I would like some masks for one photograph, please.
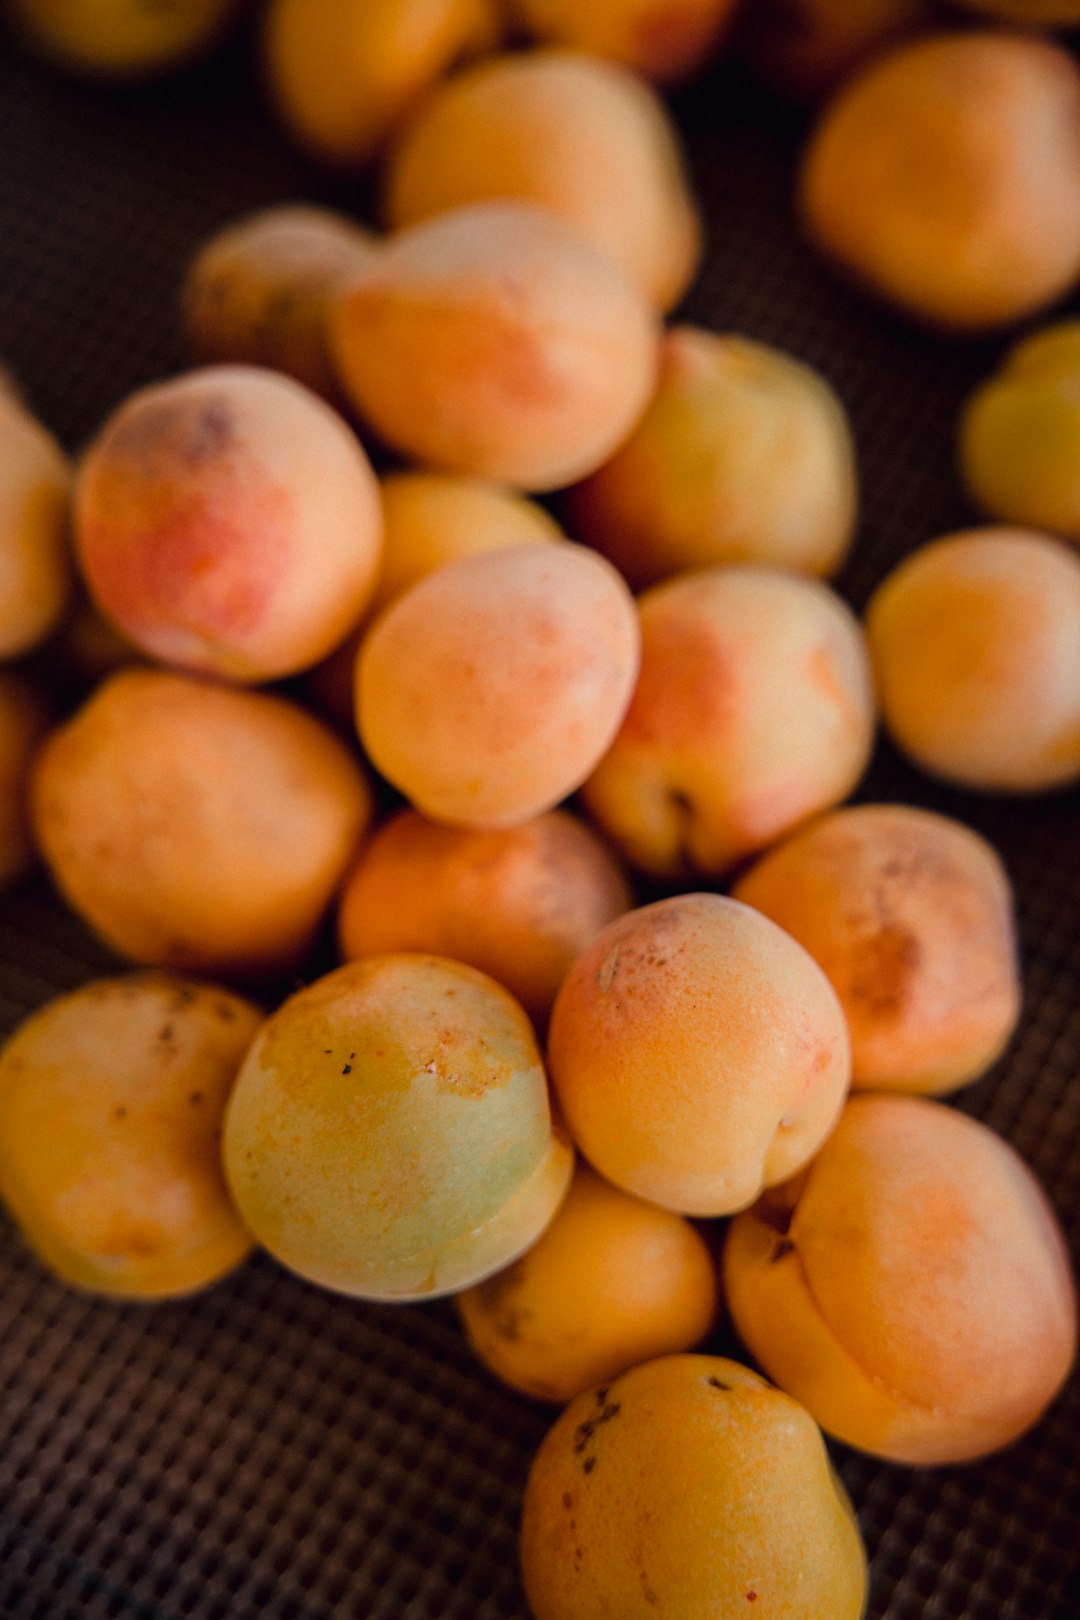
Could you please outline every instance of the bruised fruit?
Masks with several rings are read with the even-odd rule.
[[[92,981],[45,1004],[23,1022],[0,1051],[0,1195],[42,1263],[66,1282],[107,1296],[153,1299],[188,1294],[208,1286],[236,1266],[253,1246],[230,1203],[220,1163],[220,1135],[225,1104],[237,1070],[263,1016],[259,1008],[228,990],[163,973],[135,973]]]
[[[653,1360],[578,1396],[557,1420],[533,1461],[525,1491],[521,1529],[521,1557],[526,1595],[536,1620],[742,1620],[757,1613],[775,1620],[861,1620],[868,1590],[865,1552],[850,1501],[831,1467],[819,1428],[804,1409],[749,1369],[724,1357],[676,1355]]]
[[[839,1114],[850,1080],[849,1038],[841,1006],[825,975],[800,944],[753,908],[714,894],[678,895],[631,911],[607,926],[577,960],[560,987],[551,1018],[547,1056],[552,1082],[573,1138],[596,1169],[617,1186],[684,1215],[717,1216],[744,1208],[766,1187],[790,1176],[817,1151]]]
[[[955,1463],[982,1456],[1010,1443],[1036,1422],[1062,1385],[1076,1355],[1077,1303],[1065,1242],[1048,1201],[1031,1171],[1002,1137],[956,1109],[922,1098],[882,1094],[851,1098],[835,1131],[804,1174],[769,1193],[731,1224],[724,1253],[724,1286],[736,1329],[767,1374],[804,1404],[827,1432],[863,1450],[908,1465]]]
[[[982,1074],[1000,1054],[1020,1018],[1021,991],[1013,897],[1008,875],[994,849],[975,831],[950,818],[908,805],[862,805],[831,811],[773,848],[734,885],[733,896],[764,912],[802,944],[825,971],[844,1008],[852,1038],[853,1085],[942,1093]]]
[[[548,1228],[534,1245],[510,1267],[459,1295],[456,1303],[470,1342],[485,1365],[508,1385],[542,1401],[565,1402],[591,1386],[656,1356],[692,1349],[710,1329],[717,1309],[717,1283],[713,1261],[705,1240],[685,1218],[617,1190],[579,1162],[569,1192]]]
[[[570,1179],[573,1152],[552,1126],[543,1066],[527,1016],[510,995],[487,976],[461,964],[432,956],[395,954],[351,962],[300,990],[269,1018],[240,1071],[225,1121],[224,1156],[227,1177],[243,1218],[257,1239],[282,1263],[315,1283],[361,1298],[405,1301],[458,1291],[509,1263],[538,1237],[555,1212]]]

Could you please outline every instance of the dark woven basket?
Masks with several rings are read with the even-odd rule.
[[[309,1288],[262,1257],[192,1303],[127,1308],[86,1299],[49,1280],[5,1220],[0,1225],[0,1615],[16,1620],[342,1620],[525,1620],[515,1543],[522,1480],[551,1414],[498,1388],[470,1357],[449,1305],[378,1309]],[[220,222],[258,205],[304,197],[360,212],[366,198],[314,168],[288,144],[264,106],[245,38],[210,63],[149,87],[105,88],[57,78],[0,35],[0,357],[20,378],[36,411],[74,450],[127,390],[183,365],[176,313],[179,278],[193,251]],[[819,366],[853,413],[865,494],[859,544],[840,586],[857,606],[901,554],[935,534],[973,519],[955,474],[953,436],[960,401],[993,363],[1003,342],[959,343],[924,334],[842,287],[800,243],[790,209],[791,176],[804,122],[724,67],[675,102],[708,222],[708,261],[684,315],[781,344]],[[1007,1452],[978,1466],[930,1471],[894,1468],[833,1447],[872,1553],[871,1615],[879,1620],[1075,1620],[1080,1614],[1080,1393],[1075,1379],[1038,1430]],[[882,743],[859,797],[901,799],[941,809],[974,824],[1000,848],[1018,888],[1026,979],[1025,1018],[1006,1059],[956,1101],[1006,1134],[1042,1177],[1076,1253],[1080,1229],[1080,792],[1022,802],[960,795],[929,784]],[[0,900],[0,1034],[55,992],[119,966],[62,907],[40,875]]]

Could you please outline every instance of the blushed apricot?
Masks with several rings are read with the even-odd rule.
[[[405,1300],[458,1291],[508,1263],[540,1235],[566,1192],[573,1153],[552,1127],[544,1071],[528,1019],[512,997],[485,974],[438,957],[399,954],[351,962],[297,992],[272,1014],[247,1055],[230,1100],[223,1139],[225,1170],[240,1212],[257,1239],[282,1263],[315,1283],[362,1298]]]
[[[397,951],[425,951],[459,960],[485,971],[511,991],[537,1023],[546,1020],[560,982],[571,964],[600,929],[631,905],[630,891],[615,860],[592,831],[565,811],[554,810],[513,828],[484,833],[438,826],[408,809],[393,817],[369,840],[341,890],[338,915],[339,941],[345,958]]]
[[[526,1595],[536,1620],[652,1620],[738,1620],[758,1612],[778,1620],[861,1620],[867,1593],[866,1556],[850,1502],[830,1463],[819,1429],[806,1411],[747,1368],[726,1358],[676,1354],[653,1360],[577,1397],[545,1437],[528,1475],[521,1524],[521,1557]]]
[[[170,0],[165,4],[147,4],[145,0],[11,0],[7,7],[28,39],[68,69],[105,76],[138,77],[180,64],[214,45],[237,10],[239,0]]]
[[[33,762],[50,728],[52,717],[49,706],[33,684],[22,675],[0,670],[0,890],[25,874],[34,863],[35,853],[29,818],[29,785]]]
[[[982,1074],[1001,1053],[1020,1016],[1021,992],[1012,888],[1003,864],[989,843],[962,823],[914,806],[877,804],[832,810],[769,851],[733,886],[733,896],[757,908],[797,939],[822,967],[840,998],[851,1032],[853,1085],[942,1093]]]
[[[657,318],[627,273],[556,216],[525,203],[494,202],[453,210],[398,233],[341,299],[332,328],[338,373],[354,405],[394,447],[441,470],[462,472],[536,491],[553,489],[584,476],[609,456],[642,412],[655,383],[659,338]]]
[[[734,1325],[767,1374],[805,1405],[827,1432],[873,1454],[909,1464],[956,1463],[984,1455],[1012,1442],[1039,1419],[1070,1371],[1076,1348],[1076,1296],[1064,1240],[1050,1205],[1031,1171],[1002,1137],[956,1109],[922,1098],[882,1094],[851,1098],[835,1131],[804,1174],[776,1189],[731,1224],[724,1253],[724,1280]]]
[[[761,914],[731,899],[704,893],[679,895],[629,912],[606,927],[582,954],[561,984],[550,1022],[548,1056],[551,1079],[573,1138],[596,1169],[617,1186],[679,1213],[706,1216],[725,1214],[749,1205],[762,1189],[796,1172],[820,1146],[839,1114],[850,1080],[850,1042],[840,1002],[824,974],[801,945]]]
[[[157,1299],[189,1294],[208,1286],[238,1265],[253,1246],[230,1202],[221,1167],[219,1146],[225,1103],[242,1059],[263,1018],[259,1007],[227,990],[163,973],[133,973],[90,982],[43,1005],[22,1022],[0,1053],[0,1195],[39,1259],[65,1282],[97,1293],[131,1299]]]
[[[472,1347],[492,1373],[521,1392],[545,1401],[565,1402],[592,1386],[656,1356],[692,1349],[710,1329],[717,1309],[717,1281],[712,1259],[704,1239],[687,1220],[611,1187],[583,1164],[578,1164],[568,1194],[544,1234],[516,1263],[456,1297],[456,1304]]]
[[[360,443],[337,413],[308,389],[280,373],[255,366],[205,367],[136,392],[109,418],[83,457],[77,482],[75,516],[77,555],[93,598],[131,641],[159,660],[187,669],[254,684],[296,672],[329,653],[356,621],[373,591],[383,539],[376,478]]]
[[[1035,531],[988,527],[945,536],[916,549],[879,585],[868,605],[865,623],[886,727],[896,742],[922,768],[949,781],[989,791],[1034,792],[1056,787],[1080,777],[1080,560],[1066,543]]]
[[[226,687],[166,671],[133,667],[107,678],[75,714],[52,733],[37,758],[31,790],[32,825],[38,845],[62,893],[76,912],[116,951],[138,962],[204,972],[260,975],[295,965],[309,947],[371,816],[371,793],[359,762],[319,721],[282,697]]]
[[[690,571],[655,586],[639,599],[643,655],[639,680],[619,733],[583,789],[584,803],[605,832],[633,864],[659,876],[717,875],[851,793],[868,762],[874,736],[875,708],[869,663],[860,627],[842,599],[818,581],[770,569],[734,566]]]
[[[1003,29],[938,34],[892,49],[846,82],[828,106],[804,153],[799,180],[799,207],[808,234],[819,247],[881,295],[928,321],[959,330],[986,328],[1019,320],[1060,297],[1080,275],[1080,68],[1064,48],[1044,38]]]
[[[405,126],[390,153],[385,192],[388,222],[398,229],[458,207],[509,197],[550,209],[618,263],[661,311],[672,307],[687,289],[701,254],[701,221],[686,178],[677,132],[660,99],[630,71],[584,52],[551,48],[490,57],[439,86]]]
[[[567,494],[568,525],[576,537],[598,547],[618,566],[635,590],[687,569],[739,562],[765,563],[813,575],[833,574],[847,553],[856,519],[857,481],[854,447],[844,407],[825,379],[793,356],[747,339],[683,325],[669,330],[663,344],[659,387],[635,429],[603,466]]]
[[[617,61],[655,83],[670,84],[685,79],[704,66],[718,51],[727,34],[738,0],[602,0],[586,7],[573,0],[510,0],[510,12],[530,38],[542,43],[572,47]]]
[[[69,531],[72,475],[69,461],[56,440],[6,391],[0,393],[0,661],[16,658],[42,642],[56,628],[68,604],[71,587]]]
[[[329,353],[328,311],[331,300],[356,271],[368,263],[377,246],[378,237],[355,221],[330,209],[294,204],[269,208],[231,222],[205,242],[187,271],[181,293],[183,322],[191,348],[202,362],[236,362],[263,365],[285,372],[334,403],[340,393]]]
[[[357,721],[362,743],[377,769],[431,819],[452,825],[490,829],[515,825],[554,807],[585,780],[612,740],[630,697],[638,667],[639,635],[633,599],[615,568],[589,549],[559,541],[499,550],[457,561],[427,576],[383,612],[362,642],[356,670]]]
[[[290,131],[320,160],[347,168],[359,168],[371,162],[398,123],[452,66],[494,47],[500,32],[498,12],[491,0],[271,0],[263,22],[267,73],[274,99]]]
[[[931,0],[756,0],[740,9],[738,43],[756,72],[782,94],[808,101],[822,97],[872,55],[909,33],[941,22]]]

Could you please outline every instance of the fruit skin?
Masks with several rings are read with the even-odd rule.
[[[538,42],[581,49],[615,61],[658,84],[673,84],[688,78],[707,64],[725,43],[738,0],[601,0],[584,8],[574,0],[509,0],[509,10],[528,36]]]
[[[72,578],[69,537],[72,473],[68,459],[54,437],[7,391],[0,392],[0,662],[22,656],[44,641],[58,625],[70,601]]]
[[[639,633],[633,598],[618,572],[594,551],[561,540],[500,550],[457,561],[427,576],[384,611],[363,640],[356,668],[356,713],[360,737],[371,762],[430,819],[454,826],[491,829],[514,826],[548,810],[580,786],[611,742],[629,701],[638,667]]]
[[[366,1299],[409,1300],[456,1292],[509,1263],[540,1235],[567,1190],[573,1152],[552,1126],[544,1072],[529,1020],[511,996],[483,973],[442,958],[404,952],[350,962],[293,995],[270,1018],[248,1054],[230,1101],[222,1144],[226,1174],[238,1207],[253,1234],[281,1263],[323,1287]]]
[[[617,1186],[683,1215],[718,1216],[748,1206],[764,1187],[790,1176],[815,1153],[839,1115],[850,1081],[849,1037],[842,1009],[824,973],[798,943],[754,909],[720,895],[690,892],[640,907],[609,924],[580,956],[559,988],[549,1030],[548,1061],[552,1083],[573,1138],[594,1167]]]
[[[263,1018],[261,1009],[227,989],[165,973],[147,972],[95,980],[48,1002],[23,1021],[0,1052],[0,1194],[27,1241],[46,1267],[74,1287],[122,1299],[160,1299],[186,1295],[207,1287],[238,1265],[253,1247],[229,1200],[220,1164],[219,1141],[226,1099],[244,1054]]]
[[[92,75],[139,78],[178,65],[214,46],[237,10],[240,0],[171,0],[166,4],[147,4],[145,0],[10,0],[9,10],[28,39],[67,70]]]
[[[439,470],[472,474],[536,493],[554,489],[585,476],[609,456],[643,411],[654,387],[659,351],[659,318],[628,274],[569,225],[544,209],[521,202],[495,201],[452,210],[401,231],[390,239],[369,271],[357,278],[339,301],[331,328],[338,374],[354,407],[392,447]]]
[[[750,1612],[785,1620],[861,1620],[867,1589],[866,1558],[854,1513],[830,1463],[818,1427],[803,1409],[744,1366],[725,1358],[679,1354],[649,1362],[573,1400],[546,1436],[532,1464],[525,1491],[520,1540],[525,1591],[536,1620],[653,1620],[739,1620]]]
[[[206,366],[135,392],[109,417],[82,458],[74,497],[77,558],[96,604],[137,647],[164,663],[253,685],[295,672],[325,656],[349,630],[371,598],[381,553],[382,529],[377,480],[361,444],[335,410],[292,378],[260,366]]]
[[[829,1434],[876,1455],[910,1465],[939,1465],[973,1460],[1008,1445],[1034,1424],[1061,1388],[1076,1358],[1077,1304],[1066,1244],[1047,1198],[1030,1170],[1003,1138],[959,1111],[925,1098],[882,1093],[852,1097],[831,1137],[804,1173],[769,1193],[730,1225],[722,1261],[725,1291],[735,1328],[766,1373],[808,1408]]]
[[[798,209],[812,242],[881,296],[931,324],[959,331],[988,329],[1020,320],[1062,296],[1080,275],[1080,69],[1067,50],[1041,37],[1010,30],[977,29],[969,32],[941,33],[892,49],[848,80],[828,104],[803,154],[798,180]]]
[[[822,967],[841,1000],[852,1037],[852,1086],[945,1093],[983,1073],[998,1058],[1016,1026],[1022,1006],[1014,898],[1008,874],[993,847],[973,830],[948,817],[908,805],[866,804],[828,812],[765,853],[733,886],[732,896],[757,908],[797,939]]]
[[[1068,784],[1080,777],[1080,560],[1071,546],[1039,531],[990,526],[942,536],[913,551],[879,585],[866,607],[865,625],[885,726],[898,745],[923,769],[952,783],[989,792],[1034,793]]]
[[[564,497],[568,531],[599,549],[617,565],[636,591],[684,570],[733,563],[762,563],[816,576],[830,576],[842,563],[853,536],[857,507],[857,478],[854,447],[844,407],[825,379],[793,356],[771,346],[686,325],[669,328],[662,347],[660,384],[635,429],[605,464]]]
[[[645,1360],[693,1348],[707,1334],[717,1311],[717,1279],[712,1257],[703,1236],[681,1217],[617,1190],[579,1161],[568,1194],[544,1234],[515,1264],[457,1296],[456,1305],[471,1345],[488,1369],[507,1384],[534,1398],[561,1403]]]
[[[492,57],[457,75],[434,91],[402,131],[388,158],[384,213],[397,230],[446,211],[499,198],[512,198],[548,209],[621,266],[660,311],[670,310],[688,289],[702,254],[703,224],[687,178],[678,131],[658,96],[633,73],[587,52],[554,49],[526,51]]]

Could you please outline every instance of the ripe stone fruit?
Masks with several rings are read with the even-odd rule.
[[[533,1463],[526,1486],[521,1527],[521,1561],[526,1592],[535,1620],[741,1620],[758,1614],[774,1620],[860,1620],[867,1593],[866,1555],[851,1505],[829,1461],[819,1428],[803,1408],[746,1367],[722,1357],[675,1355],[653,1360],[577,1397],[549,1431]]]
[[[69,536],[72,473],[66,456],[52,435],[25,410],[14,396],[0,389],[0,661],[16,658],[40,644],[58,625],[72,594]]]
[[[704,893],[679,895],[629,912],[606,927],[576,961],[559,990],[550,1024],[548,1054],[551,1078],[571,1132],[586,1157],[612,1183],[666,1208],[690,1215],[719,1216],[749,1205],[763,1188],[794,1174],[817,1150],[840,1113],[851,1075],[847,1024],[834,990],[811,956],[776,924],[740,902]]]
[[[295,994],[271,1016],[244,1062],[227,1112],[223,1144],[226,1173],[242,1217],[258,1240],[286,1267],[323,1286],[364,1299],[409,1300],[456,1292],[511,1262],[541,1234],[565,1193],[572,1169],[572,1150],[552,1126],[544,1071],[529,1019],[515,1000],[489,977],[462,964],[429,955],[391,954],[350,962]]]
[[[263,1017],[260,1009],[226,989],[165,973],[139,972],[95,981],[47,1003],[24,1020],[0,1053],[0,1195],[42,1263],[71,1285],[120,1298],[163,1298],[187,1294],[208,1286],[238,1264],[252,1245],[230,1202],[221,1169],[219,1143],[224,1106],[241,1060]]]

